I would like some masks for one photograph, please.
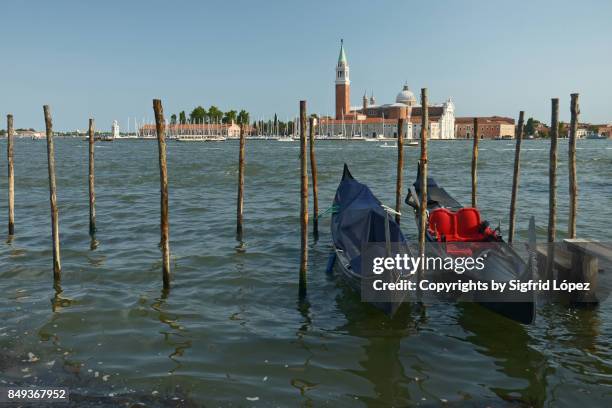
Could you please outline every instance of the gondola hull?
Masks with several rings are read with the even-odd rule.
[[[342,277],[343,281],[353,290],[358,293],[361,293],[363,282],[362,277],[351,270],[348,260],[339,248],[334,247],[334,258],[333,271],[337,274]],[[399,308],[405,299],[405,295],[399,292],[394,300],[395,301],[383,302],[370,302],[368,303],[390,316],[393,316]]]
[[[512,247],[503,241],[500,236],[495,236],[495,242],[485,243],[487,255],[483,270],[467,272],[463,276],[473,281],[489,282],[493,280],[507,283],[512,280],[526,281],[533,278],[534,263],[525,261]],[[470,300],[478,303],[494,312],[521,323],[530,324],[535,320],[535,295],[531,292],[522,293],[517,295],[510,301],[507,295],[494,293],[490,291],[483,295],[475,295]],[[440,257],[445,258],[454,255],[447,250],[447,245],[452,244],[455,238],[445,239],[441,242],[440,235],[432,231],[429,225],[432,219],[431,214],[435,211],[441,209],[460,212],[463,208],[460,203],[442,188],[438,186],[433,178],[427,178],[428,192],[427,209],[430,216],[426,236],[426,255],[432,257]],[[406,203],[415,209],[415,222],[419,225],[418,207],[420,198],[420,171],[416,181],[413,185],[406,199]],[[477,248],[482,237],[475,238],[474,242],[463,240],[459,246]],[[455,276],[447,276],[451,280],[456,278],[454,271]]]
[[[364,270],[362,263],[362,253],[369,244],[379,244],[383,243],[407,249],[407,243],[397,224],[377,198],[372,193],[369,188],[354,179],[345,165],[342,179],[336,193],[334,200],[331,228],[333,243],[333,270],[340,275],[347,285],[360,294],[370,283],[371,275]],[[367,302],[389,315],[393,315],[406,297],[406,293],[402,291],[392,293],[381,296],[380,301]]]

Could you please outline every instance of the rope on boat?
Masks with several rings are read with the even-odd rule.
[[[320,218],[326,214],[331,211],[333,215],[334,214],[337,213],[339,209],[339,206],[337,205],[332,205],[323,212],[317,215],[317,219]]]
[[[317,219],[322,217],[331,211],[333,215],[334,214],[337,213],[339,209],[339,205],[332,205],[324,211],[316,216],[318,218]],[[385,205],[381,205],[384,210],[388,213],[392,214],[393,215],[401,215],[401,213],[396,211],[392,208]]]
[[[385,205],[381,204],[381,206],[386,212],[391,214],[394,215],[400,215],[401,217],[401,213],[396,211],[392,208]]]

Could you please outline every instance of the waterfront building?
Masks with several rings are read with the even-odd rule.
[[[23,129],[19,130],[15,130],[14,136],[19,137],[30,138],[37,139],[41,139],[46,137],[46,132],[42,131],[37,131],[33,129]]]
[[[588,133],[588,129],[585,127],[578,127],[577,130],[576,134],[576,138],[581,139],[586,137]]]
[[[515,132],[515,121],[513,118],[497,116],[492,116],[488,117],[478,117],[478,133],[481,139],[489,139],[514,138]],[[473,138],[474,132],[474,117],[457,117],[455,120],[455,134],[456,138],[461,138],[468,139]]]
[[[361,106],[350,107],[350,70],[342,40],[337,64],[335,68],[335,117],[320,117],[318,133],[329,136],[340,136],[348,138],[357,137],[397,137],[397,120],[401,118],[406,119],[405,137],[410,139],[419,137],[422,107],[417,101],[416,97],[406,83],[397,95],[394,103],[378,104],[373,94],[369,97],[364,93]],[[445,103],[429,105],[430,131],[428,136],[432,139],[455,139],[455,105],[450,97]]]
[[[336,119],[329,117],[324,117],[320,118],[318,123],[317,134],[329,137],[336,137],[357,138],[361,137],[378,138],[397,138],[397,119],[371,118],[360,116],[352,119]],[[408,123],[404,130],[404,138],[413,138],[412,124]]]
[[[612,124],[609,124],[605,125],[598,125],[597,128],[597,135],[602,136],[600,137],[612,138]]]

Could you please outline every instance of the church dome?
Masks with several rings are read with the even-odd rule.
[[[405,84],[402,90],[396,97],[396,101],[397,103],[401,103],[409,105],[412,105],[416,103],[416,98],[413,92],[408,89],[410,88],[406,85]]]

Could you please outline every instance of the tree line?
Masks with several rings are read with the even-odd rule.
[[[236,123],[240,125],[245,124],[249,124],[250,118],[250,114],[245,110],[235,111],[237,110],[231,110],[224,112],[214,105],[211,105],[208,110],[201,106],[196,107],[190,112],[188,118],[185,111],[180,111],[178,117],[176,114],[172,114],[170,118],[170,124],[187,124],[210,123],[223,123],[225,124]]]
[[[254,129],[254,134],[289,135],[295,135],[297,132],[297,128],[298,124],[294,120],[283,121],[279,120],[277,115],[275,112],[273,119],[266,120],[262,120],[254,121],[252,125]],[[318,115],[312,113],[309,117],[318,118]]]
[[[296,131],[294,121],[289,120],[285,122],[278,119],[275,113],[273,119],[265,120],[254,120],[251,124],[250,119],[250,114],[245,110],[235,111],[237,110],[221,111],[216,105],[212,105],[207,109],[201,106],[197,106],[188,114],[184,111],[180,111],[178,115],[172,114],[170,118],[170,124],[179,124],[218,123],[229,124],[233,122],[239,125],[246,124],[252,126],[253,133],[258,134],[273,134],[277,135],[288,134],[294,134]]]
[[[530,116],[525,124],[524,133],[529,136],[531,135],[540,137],[544,138],[548,138],[550,133],[550,127],[544,123]],[[559,131],[558,136],[562,138],[568,137],[569,128],[569,124],[561,121],[559,123]]]
[[[546,138],[550,137],[550,126],[532,117],[530,117],[525,124],[524,129],[524,133],[528,136],[532,135],[537,137]],[[588,133],[598,134],[601,125],[589,123],[581,123],[578,124],[578,128],[586,128]],[[558,137],[565,138],[569,137],[569,131],[570,123],[559,121],[559,130]]]

